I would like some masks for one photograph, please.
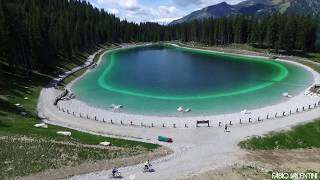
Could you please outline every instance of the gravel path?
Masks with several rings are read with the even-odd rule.
[[[109,111],[93,108],[78,100],[64,101],[59,102],[60,111],[53,103],[55,97],[62,92],[51,88],[44,88],[40,95],[38,106],[39,116],[43,118],[47,123],[55,124],[83,131],[106,135],[150,142],[157,142],[157,136],[162,135],[173,138],[174,142],[170,144],[159,143],[172,149],[174,153],[168,156],[164,157],[152,162],[153,166],[156,171],[152,173],[142,173],[142,164],[126,167],[120,169],[125,179],[179,179],[204,172],[213,169],[234,164],[245,152],[240,149],[237,145],[239,141],[249,136],[256,135],[261,135],[271,131],[289,128],[294,125],[312,120],[320,116],[320,107],[313,108],[313,104],[319,102],[320,98],[318,97],[305,96],[303,92],[297,96],[291,98],[287,101],[279,104],[254,110],[250,110],[251,114],[247,115],[239,113],[235,113],[223,115],[202,117],[162,117],[133,115],[118,113],[113,113]],[[106,179],[111,172],[108,170],[72,177],[71,179]],[[195,128],[195,120],[209,119],[212,125],[210,128],[203,127],[199,128]],[[222,126],[230,121],[232,120],[231,132],[224,132],[223,127],[218,127],[218,122],[222,122]],[[320,82],[319,74],[308,68],[314,74],[315,82]],[[275,113],[279,113],[277,118],[266,119],[267,114],[274,117]],[[167,126],[173,127],[173,123],[176,124],[176,128],[161,128],[163,123]],[[121,120],[123,124],[128,124],[132,121],[139,126],[121,125]],[[141,127],[141,121],[144,126],[150,126],[153,122],[155,127]],[[296,107],[299,107],[299,113],[295,113]],[[239,124],[239,118],[242,118],[243,124]],[[86,119],[85,114],[88,114],[90,119]],[[257,121],[258,116],[264,121]],[[101,115],[106,122],[102,122]],[[83,113],[80,119],[79,112]],[[111,118],[115,124],[110,123]],[[304,105],[305,111],[301,112]],[[285,116],[282,116],[282,112],[285,112]],[[247,121],[251,118],[251,124]],[[289,115],[291,109],[293,114]],[[307,108],[311,104],[311,109]],[[94,120],[95,115],[98,119]]]
[[[141,170],[143,165],[141,164],[120,169],[125,178],[123,179],[131,179],[128,177],[137,177],[134,179],[178,179],[192,175],[208,171],[208,170],[234,164],[240,159],[237,159],[245,153],[236,144],[241,140],[252,135],[261,135],[267,132],[276,130],[285,129],[294,125],[312,120],[320,116],[319,108],[313,110],[283,118],[245,125],[236,125],[232,126],[229,133],[224,132],[223,128],[214,127],[212,128],[201,128],[197,129],[193,128],[188,129],[156,128],[124,127],[101,123],[93,121],[70,117],[64,117],[62,113],[57,112],[47,113],[50,117],[49,123],[53,123],[81,130],[131,139],[140,140],[148,142],[156,142],[157,135],[165,135],[174,139],[172,144],[162,144],[167,146],[175,152],[168,156],[152,162],[153,166],[156,171],[153,173],[142,173]],[[108,170],[73,177],[72,179],[105,179],[111,172]]]

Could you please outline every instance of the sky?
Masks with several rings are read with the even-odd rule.
[[[166,24],[171,21],[182,17],[194,11],[210,5],[213,5],[224,1],[230,4],[234,4],[238,3],[244,0],[87,0],[94,6],[105,10],[115,15],[123,20],[125,19],[131,22],[147,22],[145,21],[153,22],[157,22],[161,24]]]

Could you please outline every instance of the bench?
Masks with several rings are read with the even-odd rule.
[[[209,120],[204,120],[200,121],[197,121],[196,123],[196,127],[199,127],[199,124],[207,124],[208,127],[210,127]]]

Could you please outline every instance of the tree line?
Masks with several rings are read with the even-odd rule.
[[[261,17],[239,16],[219,18],[217,19],[212,18],[180,24],[166,26],[148,22],[139,24],[123,21],[111,14],[103,10],[94,7],[86,1],[76,0],[0,0],[0,58],[2,62],[8,63],[12,70],[21,67],[32,70],[44,70],[53,68],[59,63],[67,60],[86,49],[89,49],[99,44],[107,43],[140,42],[150,42],[179,40],[185,42],[193,41],[211,45],[223,45],[233,43],[248,43],[252,45],[280,50],[285,50],[289,52],[293,50],[310,51],[315,49],[314,45],[316,38],[317,23],[313,18],[302,16],[295,16],[273,15]]]
[[[215,19],[212,18],[201,21],[196,21],[175,26],[178,30],[178,34],[177,39],[181,39],[183,41],[193,41],[211,45],[221,45],[233,43],[247,43],[255,46],[268,48],[278,50],[284,50],[290,53],[291,50],[311,51],[315,49],[315,45],[317,28],[317,21],[311,17],[301,16],[270,15],[269,15],[264,17],[244,16],[227,17],[223,18]]]

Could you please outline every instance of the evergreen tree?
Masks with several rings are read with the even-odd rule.
[[[265,46],[271,49],[285,50],[289,52],[295,50],[307,51],[314,50],[314,46],[317,34],[317,26],[318,22],[310,17],[300,16],[272,15],[259,17],[241,16],[217,18],[211,18],[173,25],[166,26],[148,22],[138,24],[119,19],[103,10],[95,8],[86,1],[76,0],[0,0],[0,60],[8,64],[12,70],[16,70],[20,68],[28,70],[46,70],[54,68],[59,64],[71,59],[84,50],[92,48],[97,45],[107,43],[168,41],[177,40],[188,42],[192,41],[210,45],[223,45],[233,43],[248,43],[252,45]]]

